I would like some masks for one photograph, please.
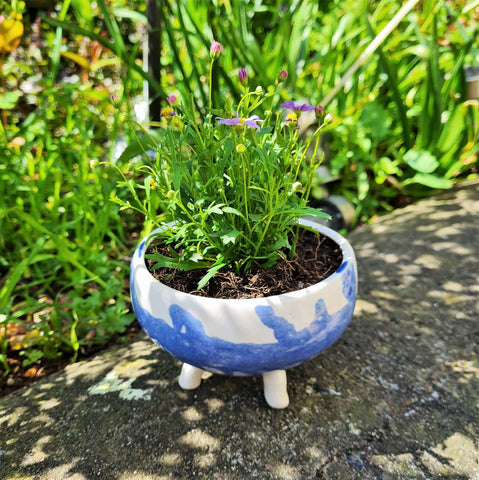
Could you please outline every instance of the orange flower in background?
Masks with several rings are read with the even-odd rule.
[[[24,29],[23,24],[21,21],[23,17],[20,13],[13,12],[7,17],[0,15],[0,54],[6,54],[10,53],[17,48],[20,43]]]

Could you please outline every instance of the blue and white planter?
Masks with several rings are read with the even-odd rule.
[[[221,374],[239,376],[263,375],[265,398],[269,405],[275,408],[285,408],[289,403],[286,385],[286,369],[296,366],[316,356],[336,341],[344,331],[352,318],[357,295],[357,270],[354,252],[347,240],[333,230],[304,218],[300,223],[311,227],[335,241],[342,248],[343,260],[338,270],[326,279],[314,285],[290,293],[255,299],[224,299],[206,298],[177,291],[161,283],[150,274],[146,266],[144,255],[151,236],[143,239],[134,254],[131,263],[131,297],[136,317],[146,333],[166,351],[184,363],[178,382],[182,388],[191,389],[199,386],[204,371]]]

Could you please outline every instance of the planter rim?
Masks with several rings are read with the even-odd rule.
[[[340,265],[335,272],[319,282],[303,288],[280,294],[262,297],[244,298],[237,299],[227,298],[206,297],[180,291],[172,288],[156,279],[149,271],[145,262],[145,256],[146,248],[153,237],[161,229],[157,228],[148,235],[144,237],[136,249],[133,255],[133,263],[137,263],[135,267],[144,269],[148,274],[150,281],[160,283],[162,287],[175,293],[179,300],[182,298],[189,298],[213,304],[226,302],[231,303],[251,303],[261,301],[270,298],[291,298],[304,295],[305,291],[322,287],[331,281],[340,274],[346,264],[352,262],[354,266],[355,273],[357,279],[357,268],[354,250],[345,237],[328,227],[319,223],[313,219],[307,217],[303,217],[297,222],[301,225],[313,228],[317,232],[322,234],[334,241],[341,249],[343,257]]]

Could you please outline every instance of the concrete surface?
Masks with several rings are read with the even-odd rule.
[[[479,479],[479,181],[471,181],[454,190],[397,211],[354,233],[349,238],[357,253],[360,283],[359,299],[354,319],[342,338],[322,355],[288,372],[291,406],[281,411],[269,409],[263,399],[261,378],[234,378],[214,376],[204,381],[199,390],[184,392],[176,384],[180,364],[142,336],[128,344],[106,352],[89,361],[73,365],[39,383],[0,399],[0,479],[70,480],[257,479],[303,480],[348,479]]]

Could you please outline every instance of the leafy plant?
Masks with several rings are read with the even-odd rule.
[[[134,318],[129,312],[129,300],[126,294],[127,262],[122,259],[129,252],[125,231],[128,216],[121,220],[115,207],[108,200],[116,185],[115,170],[95,167],[94,160],[113,157],[115,139],[119,136],[118,115],[110,103],[110,91],[102,85],[102,74],[109,69],[113,78],[116,64],[103,62],[105,71],[90,69],[86,78],[81,78],[79,66],[62,56],[61,78],[48,72],[48,58],[36,44],[56,40],[47,31],[39,38],[36,24],[25,26],[27,33],[17,49],[5,56],[9,84],[16,85],[18,93],[16,108],[6,111],[0,134],[0,327],[0,361],[5,372],[9,369],[9,355],[17,351],[25,364],[69,354],[74,360],[80,351],[105,343],[123,330]],[[102,51],[100,61],[108,59],[108,52]],[[119,84],[118,74],[113,89]]]
[[[477,48],[478,22],[469,9],[450,9],[448,2],[428,2],[405,17],[394,33],[378,49],[376,55],[354,75],[343,91],[338,92],[328,108],[343,119],[342,124],[330,135],[328,164],[334,177],[340,177],[341,181],[330,187],[334,193],[342,193],[357,206],[357,219],[365,221],[382,210],[388,210],[401,203],[403,198],[417,198],[428,194],[431,189],[450,188],[456,179],[474,170],[477,159],[478,103],[466,99],[463,67],[473,48]],[[400,6],[400,2],[379,2],[356,5],[354,13],[350,2],[334,2],[333,8],[324,18],[312,40],[318,47],[317,61],[322,73],[319,94],[325,96],[324,88],[332,88]]]
[[[239,84],[243,87],[243,96],[234,108],[228,100],[224,109],[213,109],[211,96],[206,114],[196,111],[193,99],[185,91],[181,105],[176,105],[176,97],[170,97],[170,107],[165,107],[162,112],[164,122],[158,142],[145,131],[153,151],[151,163],[138,167],[137,172],[144,174],[139,183],[125,175],[119,186],[130,190],[133,202],[115,199],[123,208],[135,208],[160,229],[156,236],[169,246],[172,257],[155,254],[156,267],[177,268],[183,270],[204,269],[208,271],[198,285],[200,290],[218,270],[226,267],[240,273],[249,270],[253,264],[272,265],[288,250],[294,259],[296,238],[290,244],[290,236],[296,229],[297,219],[306,214],[325,216],[320,212],[307,206],[313,175],[321,160],[321,155],[313,155],[308,164],[305,153],[312,142],[318,150],[320,133],[325,130],[330,116],[324,116],[322,108],[290,101],[282,103],[282,108],[290,111],[285,118],[277,110],[277,100],[281,95],[281,81],[265,92],[262,88],[249,91],[247,70],[243,68],[238,71]],[[302,111],[315,110],[320,125],[305,143],[300,140],[297,123]],[[216,58],[220,56],[223,47],[217,42],[212,42],[210,73]],[[299,182],[300,174],[304,169],[308,172],[304,186]],[[277,78],[284,80],[288,73],[283,69]],[[131,128],[139,128],[129,119]],[[145,194],[141,199],[138,191]]]

